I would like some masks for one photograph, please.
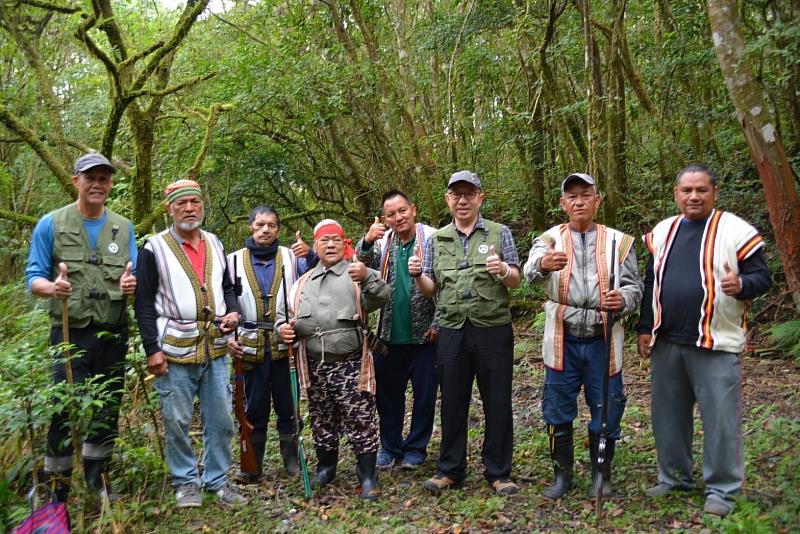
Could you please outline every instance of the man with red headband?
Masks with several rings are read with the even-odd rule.
[[[203,505],[200,487],[214,494],[222,506],[247,504],[247,499],[235,491],[228,482],[227,473],[231,466],[231,439],[234,431],[231,409],[230,377],[226,336],[237,328],[239,321],[238,307],[222,244],[215,235],[201,230],[204,214],[204,204],[199,184],[191,180],[179,180],[165,188],[167,210],[174,222],[172,226],[148,240],[140,252],[139,279],[136,295],[136,314],[147,359],[148,371],[157,377],[154,386],[160,397],[166,437],[166,461],[172,475],[177,508],[198,507]],[[195,396],[199,398],[203,430],[203,473],[199,472],[189,431],[193,416]]]
[[[327,218],[314,228],[314,250],[319,258],[317,266],[294,283],[288,296],[288,306],[280,294],[275,326],[284,343],[300,342],[297,361],[301,388],[308,395],[310,420],[318,462],[314,486],[319,488],[331,482],[335,476],[338,457],[340,434],[346,435],[357,457],[356,473],[361,484],[361,499],[376,500],[380,494],[376,472],[376,462],[379,440],[376,411],[374,370],[362,326],[367,320],[366,314],[378,309],[388,301],[391,290],[376,271],[355,259],[353,263],[346,261],[354,256],[354,251],[340,224]]]

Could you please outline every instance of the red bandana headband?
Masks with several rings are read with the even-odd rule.
[[[314,240],[315,240],[324,235],[337,235],[341,237],[345,240],[345,251],[344,256],[346,260],[351,260],[355,254],[355,251],[352,246],[352,240],[348,239],[341,225],[337,221],[330,219],[325,219],[316,225],[314,229]]]

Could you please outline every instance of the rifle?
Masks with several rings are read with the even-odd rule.
[[[301,469],[305,500],[310,500],[312,496],[311,484],[308,469],[306,457],[301,434],[302,428],[299,413],[299,391],[296,364],[293,343],[288,343],[287,347],[290,373],[290,377],[293,407],[294,430],[295,438],[297,444],[298,458]],[[282,283],[281,283],[284,302],[284,307],[286,322],[289,323],[289,305],[286,280],[285,275],[285,267],[282,265],[281,270]]]
[[[254,426],[247,420],[245,412],[245,391],[244,378],[242,366],[242,359],[234,357],[235,408],[235,414],[240,427],[240,463],[242,472],[249,473],[258,474],[260,470],[255,454],[250,436]],[[242,289],[241,278],[237,274],[237,259],[234,255],[233,273],[234,283],[234,293],[238,301],[242,294]],[[238,325],[234,332],[234,338],[237,344],[239,340],[238,329]]]
[[[616,314],[612,311],[608,311],[605,329],[605,336],[606,352],[604,365],[600,426],[600,435],[598,440],[597,461],[598,476],[596,490],[595,511],[598,521],[602,516],[603,494],[603,469],[606,457],[608,402],[609,376],[612,341],[612,331]],[[611,268],[609,276],[609,291],[614,291],[616,280],[616,238],[612,236],[611,259]]]

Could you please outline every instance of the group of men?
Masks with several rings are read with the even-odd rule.
[[[231,477],[241,484],[260,483],[271,410],[275,409],[283,469],[292,476],[299,474],[297,430],[300,426],[291,387],[305,392],[317,462],[313,485],[319,489],[335,480],[342,433],[352,446],[362,499],[375,501],[380,494],[377,469],[417,469],[427,457],[437,395],[441,391],[441,443],[435,474],[421,485],[433,495],[462,485],[467,475],[467,440],[473,383],[477,380],[485,421],[482,458],[487,485],[501,496],[520,490],[511,478],[513,442],[512,384],[514,349],[509,290],[519,287],[522,278],[546,286],[543,409],[555,478],[542,495],[559,500],[573,487],[573,422],[578,413],[577,397],[582,387],[591,415],[588,425],[593,494],[611,495],[611,468],[626,401],[622,379],[624,333],[619,317],[640,311],[638,353],[652,360],[652,417],[658,460],[658,484],[646,492],[651,498],[694,487],[692,448],[694,403],[700,406],[704,430],[703,475],[707,513],[726,516],[743,484],[740,372],[747,302],[768,290],[770,280],[759,232],[735,215],[713,208],[718,190],[714,173],[703,165],[688,166],[676,176],[675,199],[681,214],[661,222],[643,238],[650,255],[642,283],[631,236],[594,222],[602,197],[592,175],[572,173],[562,181],[560,205],[569,220],[535,238],[523,270],[509,227],[483,218],[484,191],[479,177],[471,171],[458,171],[449,178],[444,196],[453,221],[439,230],[418,222],[416,207],[406,193],[395,189],[382,196],[382,212],[354,248],[340,223],[327,218],[314,227],[313,249],[297,233],[291,247],[279,245],[280,217],[272,207],[260,206],[251,212],[246,246],[226,256],[218,237],[201,229],[206,208],[199,184],[182,179],[165,188],[165,202],[173,224],[137,249],[131,222],[105,208],[115,168],[102,154],[87,154],[76,161],[73,179],[79,200],[42,218],[33,234],[26,277],[32,293],[51,300],[51,345],[64,340],[63,323],[69,321],[68,339],[80,352],[54,365],[55,381],[64,381],[70,365],[77,382],[99,374],[112,393],[82,445],[88,487],[108,492],[104,474],[114,447],[127,341],[127,297],[135,295],[135,308],[149,371],[155,377],[166,433],[166,455],[178,508],[203,505],[201,490],[214,494],[222,505],[241,505],[248,501],[229,481],[233,430],[229,355],[243,362],[246,408],[257,469]],[[52,418],[44,470],[55,481],[59,499],[67,499],[73,448],[66,409]],[[188,433],[199,397],[203,438],[202,471]],[[406,391],[410,381],[413,395],[410,429],[404,438]],[[377,325],[370,329],[369,313],[379,310]]]

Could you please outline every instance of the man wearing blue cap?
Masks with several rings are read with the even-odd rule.
[[[485,479],[493,491],[501,495],[516,494],[519,488],[510,479],[513,442],[513,421],[511,399],[513,364],[513,337],[508,289],[520,287],[519,261],[512,235],[507,226],[482,218],[480,211],[484,196],[479,177],[471,171],[459,171],[450,177],[444,197],[453,217],[453,222],[433,233],[426,242],[422,259],[416,255],[409,257],[408,269],[419,290],[427,297],[437,297],[439,331],[437,357],[437,369],[441,392],[441,448],[435,476],[423,482],[423,488],[433,494],[461,486],[466,474],[468,417],[473,385],[476,378],[482,399],[486,426],[482,454]]]
[[[79,383],[97,376],[110,396],[92,422],[82,447],[84,469],[88,487],[99,492],[106,491],[103,474],[112,454],[118,427],[118,416],[124,378],[124,365],[128,334],[128,316],[125,297],[135,294],[137,280],[134,275],[137,258],[137,251],[133,225],[129,220],[104,207],[113,183],[112,176],[116,170],[109,160],[101,154],[89,153],[76,160],[72,182],[78,193],[77,201],[42,217],[33,231],[26,274],[27,286],[35,296],[50,299],[51,332],[50,345],[56,345],[64,341],[62,306],[60,301],[67,301],[69,334],[68,339],[75,348],[71,364],[74,380]],[[73,444],[69,442],[69,414],[62,410],[53,416],[48,434],[44,473],[55,480],[57,498],[62,502],[67,499],[72,465]],[[54,363],[54,381],[65,382],[67,372],[64,361]]]

